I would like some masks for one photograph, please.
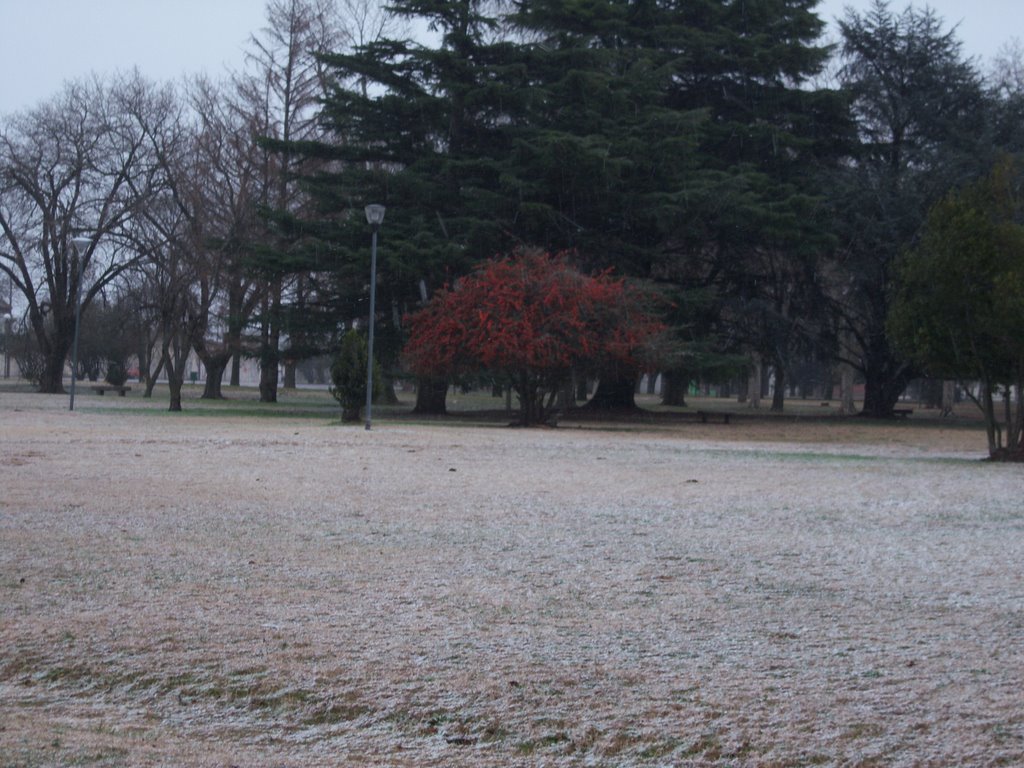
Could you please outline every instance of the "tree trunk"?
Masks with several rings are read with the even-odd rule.
[[[874,337],[866,349],[861,350],[864,363],[862,370],[865,381],[864,401],[861,415],[868,418],[885,419],[892,418],[895,406],[913,376],[910,366],[896,359],[890,350],[887,341],[883,337]]]
[[[854,398],[854,390],[855,374],[854,369],[849,365],[844,362],[841,366],[841,380],[840,384],[841,392],[841,408],[840,410],[843,415],[852,415],[856,412],[856,408]]]
[[[260,393],[260,401],[266,403],[277,403],[280,330],[281,290],[281,278],[274,278],[269,288],[271,295],[269,303],[265,300],[264,305],[265,311],[261,331],[261,364],[259,389]]]
[[[861,415],[868,418],[885,419],[893,418],[893,412],[901,394],[905,391],[909,378],[906,372],[889,377],[876,377],[866,380],[864,402]]]
[[[748,383],[749,403],[749,407],[756,410],[760,408],[761,397],[762,393],[762,363],[760,355],[755,353],[751,355],[751,368]]]
[[[444,379],[422,378],[418,380],[416,402],[413,413],[420,415],[446,415],[446,401],[448,382]]]
[[[588,409],[604,411],[613,410],[639,410],[635,402],[635,392],[637,381],[635,371],[626,373],[612,373],[603,375],[599,380],[597,388],[593,396],[587,404]]]
[[[736,380],[737,399],[737,403],[742,404],[747,402],[749,398],[749,389],[750,382],[748,377],[741,377]]]
[[[532,385],[527,374],[523,373],[515,387],[520,403],[519,420],[519,426],[528,427],[540,420],[540,399],[540,395]]]
[[[591,384],[586,376],[579,376],[577,381],[575,398],[576,402],[586,402],[590,396],[591,388]]]
[[[374,399],[374,404],[391,405],[399,405],[400,402],[395,390],[395,382],[393,378],[385,377],[379,392]]]
[[[954,412],[956,384],[951,380],[943,381],[942,391],[941,412],[941,416],[952,416]]]
[[[989,455],[992,459],[1000,458],[1002,446],[1002,433],[996,416],[992,392],[993,386],[988,382],[982,382],[982,408],[986,427]]]
[[[182,412],[182,399],[181,394],[185,377],[185,368],[187,361],[187,353],[183,351],[177,342],[165,344],[163,355],[164,365],[167,375],[169,390],[169,412]]]
[[[690,377],[688,372],[684,370],[671,370],[662,372],[662,404],[668,406],[687,407],[686,398]]]
[[[205,355],[200,358],[206,370],[206,379],[204,385],[204,391],[200,399],[224,399],[222,392],[222,382],[225,371],[230,359],[230,354]]]
[[[30,329],[26,332],[34,335],[42,362],[38,382],[39,392],[45,394],[65,394],[63,382],[65,366],[68,362],[73,343],[75,327],[74,305],[65,312],[59,303],[55,303],[48,322],[44,321],[43,314],[35,308],[29,311]],[[81,307],[83,313],[86,306]]]
[[[44,358],[44,363],[39,382],[39,392],[45,394],[65,394],[65,389],[63,384],[65,365],[67,354],[66,348],[61,354],[57,349],[52,349]]]
[[[150,376],[150,369],[153,364],[153,349],[151,341],[147,336],[144,341],[140,343],[137,349],[136,355],[138,362],[138,370],[139,374],[138,379],[140,383],[148,383]]]
[[[145,377],[146,384],[143,396],[145,398],[151,398],[159,377],[165,365],[165,358],[163,353],[159,358],[155,369],[151,372],[147,371]]]
[[[1007,423],[1007,447],[1012,460],[1024,462],[1024,370],[1019,369],[1015,387],[1007,387],[1006,417]]]
[[[174,412],[182,412],[182,402],[181,393],[183,385],[183,379],[176,377],[170,377],[168,381],[169,385],[169,411]]]
[[[260,402],[267,403],[277,403],[278,379],[278,368],[276,362],[276,354],[268,347],[265,353],[265,357],[270,359],[265,359],[261,361],[259,389],[260,395]]]
[[[777,363],[773,366],[774,378],[774,387],[772,403],[770,411],[779,413],[783,412],[785,399],[786,373],[784,368]]]
[[[248,321],[251,308],[246,306],[246,281],[236,272],[232,272],[230,285],[228,293],[229,301],[229,312],[227,324],[226,345],[232,356],[230,378],[230,386],[235,387],[240,386],[240,371],[242,354],[243,334]]]
[[[824,383],[822,400],[826,401],[830,401],[834,399],[836,382],[835,381],[834,369],[830,368],[827,373],[827,378]]]
[[[305,275],[299,273],[294,288],[294,310],[288,313],[289,320],[286,329],[289,340],[290,352],[289,359],[284,360],[283,388],[293,390],[297,388],[296,381],[297,368],[301,357],[308,354],[308,347],[307,334],[304,329],[302,319],[306,314],[306,284]]]

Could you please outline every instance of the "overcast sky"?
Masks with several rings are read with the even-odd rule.
[[[173,80],[185,74],[203,71],[215,77],[229,68],[241,68],[247,39],[264,24],[264,0],[0,0],[0,20],[3,30],[0,46],[0,114],[27,109],[55,94],[64,81],[95,73],[108,73],[138,66],[144,75],[155,80]],[[1013,37],[1024,38],[1024,13],[1021,0],[931,0],[930,4],[949,25],[957,23],[968,54],[986,61]],[[823,0],[818,11],[830,23],[848,4],[858,10],[867,7],[871,0]],[[907,3],[895,0],[891,7],[901,10]]]

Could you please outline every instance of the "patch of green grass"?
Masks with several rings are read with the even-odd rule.
[[[85,665],[58,665],[45,670],[39,677],[40,681],[50,684],[79,684],[97,677],[96,671]]]
[[[718,735],[714,733],[706,733],[701,735],[682,749],[681,754],[686,757],[702,757],[713,760],[719,759],[722,755],[722,747]]]

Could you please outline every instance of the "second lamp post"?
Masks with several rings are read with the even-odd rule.
[[[77,236],[71,239],[77,258],[77,276],[75,280],[75,321],[72,351],[70,397],[69,410],[74,411],[77,372],[81,309],[81,287],[84,271],[84,260],[87,250],[92,242],[91,238],[84,236]]]
[[[378,204],[370,204],[365,207],[365,213],[367,221],[372,228],[370,295],[368,335],[366,413],[365,430],[371,430],[372,418],[374,347],[376,268],[377,236],[380,225],[384,218],[385,206]]]

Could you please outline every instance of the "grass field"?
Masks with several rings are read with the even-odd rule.
[[[222,404],[187,400],[185,414],[167,414],[166,400],[83,395],[69,414],[66,398],[42,397],[7,387],[0,397],[0,766],[221,766],[1024,765],[1024,478],[1019,467],[984,463],[985,436],[968,416],[946,421],[919,412],[902,424],[837,419],[818,404],[794,405],[785,418],[746,416],[729,425],[677,422],[568,422],[556,429],[506,429],[492,416],[417,423],[404,407],[380,410],[373,432],[338,424],[336,406],[324,392],[301,391],[268,408],[243,391]],[[463,415],[494,404],[458,396],[449,404]],[[700,403],[739,411],[735,402]]]

